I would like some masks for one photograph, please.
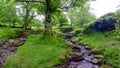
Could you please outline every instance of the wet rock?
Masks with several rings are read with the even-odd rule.
[[[70,61],[79,61],[83,59],[82,57],[83,53],[79,52],[72,52],[70,57],[69,58]]]
[[[77,67],[78,68],[99,68],[99,66],[95,65],[94,65],[91,63],[86,61],[82,61]]]
[[[83,58],[79,56],[74,56],[76,55],[72,56],[69,56],[69,61],[81,61]]]
[[[94,58],[93,58],[91,62],[95,64],[98,63],[98,59]]]
[[[67,64],[65,68],[76,68],[76,67],[78,64],[78,62],[75,62],[74,61],[70,62],[68,65]]]
[[[88,61],[92,61],[92,60],[94,57],[94,55],[90,55],[90,57],[88,54],[84,54],[83,59],[84,57],[84,60]]]

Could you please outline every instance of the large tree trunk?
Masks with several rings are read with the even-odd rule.
[[[51,18],[51,0],[45,0],[46,4],[44,5],[46,6],[45,11],[45,26],[44,37],[48,36],[46,37],[52,37],[53,35],[52,31]]]

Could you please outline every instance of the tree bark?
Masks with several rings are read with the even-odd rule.
[[[44,37],[48,36],[46,37],[52,37],[53,36],[52,29],[51,20],[52,22],[51,17],[51,0],[45,0],[45,4],[46,2],[45,7],[45,26]]]

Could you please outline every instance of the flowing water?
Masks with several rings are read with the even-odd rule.
[[[69,44],[74,45],[73,49],[72,50],[71,54],[68,58],[68,61],[63,65],[57,65],[53,68],[104,68],[105,65],[105,68],[107,67],[108,68],[113,68],[111,65],[106,62],[104,62],[100,61],[99,57],[97,57],[98,54],[93,53],[92,49],[88,46],[83,45],[78,42],[72,42],[72,38],[75,36],[72,36],[69,32],[65,32],[67,33],[64,33],[64,35],[66,38],[66,42]]]

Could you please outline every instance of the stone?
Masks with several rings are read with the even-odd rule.
[[[97,62],[98,64],[98,59],[94,58],[92,59],[92,63],[96,64]]]
[[[105,31],[114,30],[115,28],[115,23],[117,23],[117,21],[113,16],[116,14],[114,13],[108,13],[102,16],[97,20],[93,26],[93,28],[97,31],[103,31],[101,32]]]
[[[84,60],[89,61],[91,62],[94,57],[94,55],[87,56],[89,55],[87,54],[86,54],[83,56]]]
[[[87,62],[82,62],[75,68],[99,68],[99,66],[95,65],[91,64],[93,63]]]

